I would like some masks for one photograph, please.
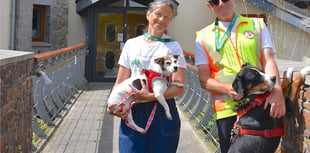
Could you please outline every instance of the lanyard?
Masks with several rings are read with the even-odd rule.
[[[144,34],[145,37],[154,41],[167,42],[171,42],[176,41],[170,38],[167,38],[165,39],[150,35],[151,34],[145,33]]]
[[[222,38],[220,42],[219,41],[219,34],[218,30],[219,32],[218,23],[218,18],[216,18],[215,23],[215,42],[216,50],[218,53],[223,46],[227,38],[227,37],[230,33],[234,24],[235,24],[237,16],[236,15],[235,13],[234,16],[231,22],[230,23],[228,28],[224,34],[224,36]]]

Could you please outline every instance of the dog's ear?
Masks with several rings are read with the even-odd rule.
[[[162,58],[157,58],[153,61],[156,61],[154,62],[160,65],[163,65],[164,61],[164,58],[160,57]]]
[[[238,95],[242,95],[244,92],[244,88],[242,84],[242,77],[239,75],[238,74],[232,84],[232,88],[236,91]]]

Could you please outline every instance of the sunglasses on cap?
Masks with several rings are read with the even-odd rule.
[[[219,4],[219,2],[220,0],[209,0],[208,3],[213,7],[214,6],[218,6]],[[230,0],[221,0],[221,1],[225,3],[229,1]]]

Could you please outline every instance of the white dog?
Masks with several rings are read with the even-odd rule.
[[[121,83],[114,89],[110,95],[108,100],[108,104],[118,104],[113,108],[116,109],[121,105],[124,105],[123,109],[126,110],[129,108],[134,100],[130,96],[138,90],[142,89],[140,80],[143,80],[146,85],[151,92],[153,91],[157,100],[163,107],[165,111],[166,115],[169,120],[172,120],[172,116],[171,116],[169,107],[164,97],[164,93],[168,88],[169,77],[171,77],[171,73],[176,72],[178,69],[177,63],[178,55],[169,55],[155,59],[154,63],[150,70],[144,70],[139,77],[135,78],[131,78],[127,79]],[[135,124],[133,119],[131,110],[129,110],[127,120],[127,124],[132,128],[141,133],[144,133],[148,130],[142,128]],[[175,85],[178,87],[183,87],[184,85],[180,83],[170,83],[169,85]],[[137,89],[132,89],[130,84],[136,88]]]

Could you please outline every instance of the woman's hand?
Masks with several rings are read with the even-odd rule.
[[[126,118],[127,120],[128,112],[130,111],[126,110],[123,110],[124,104],[119,106],[116,110],[115,107],[117,104],[112,104],[108,106],[107,111],[109,114],[117,116],[125,120]]]
[[[137,90],[137,92],[132,95],[132,98],[135,99],[136,102],[138,103],[144,101],[154,101],[155,99],[154,94],[150,92],[149,91],[145,83],[143,82],[145,81],[140,80],[141,86],[142,87],[141,90]],[[130,86],[132,89],[136,87],[133,87],[130,83]]]

